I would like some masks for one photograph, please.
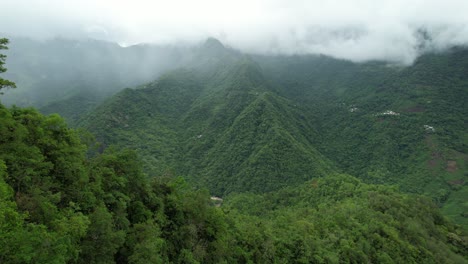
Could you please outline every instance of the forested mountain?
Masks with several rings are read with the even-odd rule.
[[[404,67],[378,62],[358,64],[321,57],[257,57],[266,75],[277,84],[276,92],[308,108],[304,113],[316,119],[315,127],[324,138],[316,147],[341,170],[372,183],[396,184],[404,191],[419,193],[430,196],[441,205],[445,213],[466,226],[468,222],[466,217],[468,190],[466,186],[468,151],[467,125],[468,121],[468,80],[465,73],[468,69],[468,51],[463,48],[455,48],[443,53],[422,55],[412,66]]]
[[[225,47],[215,39],[208,39],[205,43],[187,52],[156,80],[110,95],[119,88],[111,88],[113,81],[105,81],[105,89],[69,90],[74,96],[56,97],[57,101],[42,108],[44,112],[63,112],[79,130],[72,129],[56,114],[45,116],[33,108],[0,107],[0,263],[468,263],[467,220],[467,105],[466,49],[454,49],[446,53],[423,55],[414,65],[406,67],[379,62],[358,64],[322,56],[271,56],[247,55]],[[36,84],[36,67],[31,69],[31,88]],[[85,113],[75,113],[82,105],[89,105]],[[94,68],[96,78],[105,78]]]
[[[145,161],[148,171],[158,174],[171,173],[178,175],[186,175],[200,186],[206,186],[217,195],[224,195],[231,192],[252,191],[262,192],[300,183],[315,177],[320,177],[331,171],[330,163],[315,149],[314,142],[318,137],[314,127],[299,108],[290,101],[272,92],[269,82],[265,79],[259,67],[252,59],[226,51],[225,56],[208,57],[199,61],[202,67],[198,66],[168,73],[156,81],[140,87],[134,90],[128,89],[118,94],[99,107],[82,121],[81,125],[87,128],[97,136],[98,140],[107,145],[114,144],[137,149]]]
[[[466,128],[468,112],[466,105],[468,80],[464,74],[468,66],[467,49],[457,48],[444,53],[423,55],[411,66],[392,65],[384,62],[373,62],[358,64],[322,56],[247,56],[222,47],[218,42],[215,48],[205,49],[196,56],[198,63],[166,74],[154,82],[124,91],[110,99],[81,121],[80,125],[89,129],[106,145],[132,146],[144,159],[146,171],[161,175],[167,174],[184,175],[196,185],[208,187],[216,195],[247,191],[262,192],[300,183],[336,171],[351,174],[369,183],[392,184],[406,192],[424,194],[436,201],[447,215],[466,226],[468,208],[465,201],[468,194],[466,184],[467,145]],[[215,40],[209,40],[208,45],[214,45]]]

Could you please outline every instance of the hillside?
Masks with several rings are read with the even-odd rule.
[[[84,119],[81,124],[95,134],[100,141],[107,145],[114,144],[135,149],[143,158],[148,171],[157,175],[170,174],[185,175],[197,186],[208,187],[215,195],[224,195],[231,192],[250,191],[263,192],[301,183],[314,177],[320,177],[331,171],[331,165],[313,146],[312,139],[317,137],[315,130],[296,106],[286,99],[270,92],[269,85],[262,75],[261,69],[251,59],[240,56],[230,61],[220,60],[218,66],[211,69],[200,67],[174,71],[163,76],[158,80],[133,90],[128,89],[111,98]]]
[[[193,189],[180,178],[149,178],[143,173],[135,152],[128,150],[117,151],[109,147],[104,153],[86,158],[87,146],[81,142],[88,141],[76,131],[69,128],[58,115],[43,116],[34,109],[6,108],[0,104],[0,244],[0,262],[5,263],[282,263],[344,263],[367,262],[391,263],[396,262],[413,263],[468,263],[467,241],[463,231],[442,216],[437,207],[425,197],[400,194],[393,188],[366,184],[348,175],[330,175],[295,186],[289,186],[278,191],[261,194],[231,194],[220,207],[213,204],[207,191]]]
[[[114,144],[135,149],[143,159],[146,171],[156,175],[184,175],[195,185],[208,187],[214,194],[223,196],[232,192],[252,191],[259,193],[297,184],[338,171],[356,176],[366,182],[396,185],[405,192],[428,195],[441,207],[445,214],[464,226],[468,225],[468,209],[464,197],[468,196],[467,180],[467,146],[466,127],[468,112],[467,105],[467,80],[463,73],[468,68],[465,49],[457,48],[445,53],[423,55],[411,66],[390,65],[384,62],[373,62],[358,64],[322,56],[247,56],[226,48],[215,40],[209,40],[186,68],[169,72],[156,81],[117,94],[80,121],[80,125],[92,131],[105,146]]]
[[[403,191],[425,194],[441,205],[445,213],[466,226],[468,208],[463,197],[468,197],[467,181],[468,141],[467,135],[468,111],[466,104],[468,100],[468,80],[464,73],[468,68],[468,50],[461,48],[455,48],[444,53],[423,55],[412,66],[406,67],[379,62],[357,64],[316,56],[290,57],[257,57],[256,59],[264,70],[265,75],[276,84],[276,90],[279,94],[309,108],[303,113],[316,120],[316,128],[323,137],[323,141],[316,145],[321,152],[335,163],[342,171],[356,176],[368,182],[397,184]]]
[[[248,237],[255,243],[249,243],[250,254],[255,258],[254,263],[274,262],[293,263],[461,263],[466,263],[466,253],[458,251],[461,255],[465,255],[465,259],[451,253],[455,249],[450,245],[444,245],[443,231],[439,227],[443,217],[433,203],[423,197],[400,194],[393,188],[380,185],[369,185],[347,175],[330,175],[323,178],[314,180],[297,187],[288,187],[275,192],[260,194],[249,193],[229,196],[224,209],[235,219],[234,224],[238,229],[238,237]],[[448,240],[466,243],[456,235]]]

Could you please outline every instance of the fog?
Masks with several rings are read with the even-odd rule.
[[[382,60],[410,64],[422,52],[429,50],[442,50],[452,46],[468,44],[468,0],[359,0],[341,1],[337,0],[271,1],[249,1],[245,0],[231,1],[214,0],[182,1],[178,0],[168,1],[140,0],[127,1],[113,0],[0,0],[1,11],[0,22],[0,33],[9,36],[25,36],[43,39],[56,37],[79,38],[83,37],[114,41],[124,46],[142,42],[160,44],[183,43],[197,43],[210,36],[220,39],[223,43],[245,52],[268,54],[299,54],[318,53],[355,61]]]

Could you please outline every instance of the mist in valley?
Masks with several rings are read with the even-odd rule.
[[[12,105],[44,107],[52,103],[78,96],[88,99],[91,105],[126,87],[132,87],[152,81],[168,70],[186,66],[194,67],[206,38],[213,37],[219,40],[226,46],[244,53],[268,56],[285,56],[319,54],[355,62],[382,61],[396,65],[410,65],[422,54],[429,52],[442,52],[456,46],[465,46],[468,42],[468,19],[465,14],[468,7],[466,1],[457,0],[445,1],[356,1],[339,2],[307,1],[246,1],[223,3],[207,0],[197,2],[177,1],[166,2],[141,0],[130,3],[107,1],[57,1],[19,0],[2,3],[3,14],[0,18],[0,34],[10,38],[6,77],[17,83],[18,89],[6,91],[1,102]]]

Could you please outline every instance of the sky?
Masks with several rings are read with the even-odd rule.
[[[359,62],[373,60],[383,60],[407,64],[411,64],[420,53],[429,50],[441,50],[458,45],[468,45],[468,0],[269,0],[237,0],[233,1],[215,0],[194,0],[190,1],[172,0],[0,0],[0,33],[9,36],[25,36],[43,39],[56,37],[77,38],[87,37],[117,42],[122,45],[141,43],[169,44],[174,43],[198,43],[209,37],[214,37],[233,48],[252,53],[275,54],[323,54]]]

